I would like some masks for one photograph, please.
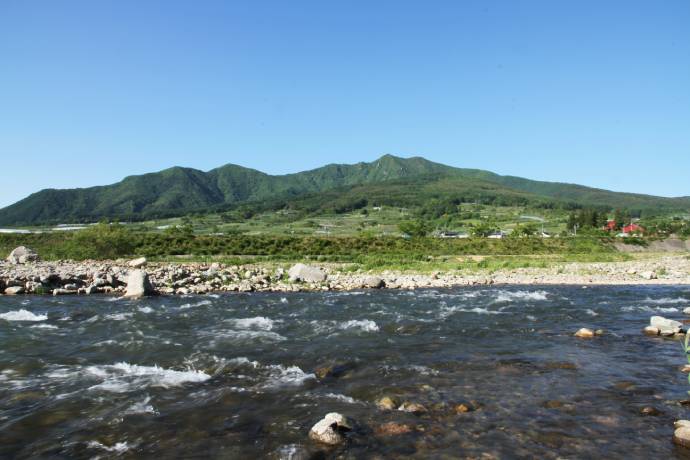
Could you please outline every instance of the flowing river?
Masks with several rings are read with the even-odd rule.
[[[132,301],[101,297],[0,297],[0,458],[247,458],[299,459],[320,458],[690,458],[689,452],[672,444],[673,421],[690,415],[678,401],[688,398],[688,377],[678,370],[686,362],[679,341],[645,336],[640,331],[655,314],[679,319],[690,302],[690,287],[608,286],[519,286],[396,291],[377,290],[343,293],[238,294],[154,298]],[[309,428],[329,412],[340,412],[358,423],[345,443],[332,449],[309,440]],[[422,414],[379,410],[375,401],[385,396],[422,405],[428,410]],[[606,334],[589,340],[572,337],[579,327],[602,328]],[[383,433],[379,427],[388,421],[409,427],[408,433]],[[471,411],[458,413],[455,408],[464,403]]]

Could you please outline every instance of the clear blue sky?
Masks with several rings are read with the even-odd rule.
[[[2,0],[0,12],[0,206],[7,205],[42,187],[79,187],[116,182],[125,176],[181,165],[207,170],[231,162],[277,174],[304,170],[332,162],[371,161],[382,154],[417,155],[455,166],[480,168],[529,178],[574,182],[616,190],[644,192],[669,196],[690,195],[690,0],[526,1],[253,1],[59,1]]]

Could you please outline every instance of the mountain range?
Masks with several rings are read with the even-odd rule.
[[[287,175],[271,175],[252,169],[230,164],[205,172],[193,168],[175,167],[152,173],[127,177],[116,184],[76,189],[44,189],[0,210],[0,225],[11,226],[96,221],[104,218],[136,220],[184,215],[193,212],[207,212],[227,210],[241,206],[265,209],[291,206],[302,207],[313,212],[326,211],[339,203],[344,206],[353,201],[405,206],[418,206],[431,199],[442,200],[476,201],[491,204],[514,204],[564,208],[591,207],[665,212],[690,210],[690,197],[667,198],[640,194],[616,192],[573,184],[538,181],[512,176],[503,176],[485,170],[457,168],[429,161],[421,157],[403,158],[385,154],[374,162],[350,164],[331,164],[312,170]]]

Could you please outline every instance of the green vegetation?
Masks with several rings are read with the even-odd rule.
[[[128,177],[116,184],[82,189],[58,190],[51,189],[40,191],[0,211],[0,226],[93,222],[105,218],[130,222],[169,218],[186,215],[200,216],[218,214],[225,224],[243,222],[259,214],[282,212],[285,219],[298,219],[355,213],[365,216],[381,206],[404,209],[415,218],[450,228],[459,222],[483,219],[480,206],[497,208],[514,207],[537,209],[543,214],[551,212],[563,213],[587,207],[605,212],[615,209],[625,209],[630,215],[647,217],[690,210],[690,198],[666,198],[613,192],[569,184],[551,183],[498,175],[485,171],[450,167],[418,158],[403,159],[387,155],[373,162],[350,165],[328,165],[314,170],[280,176],[271,176],[258,171],[234,165],[227,165],[207,172],[177,167],[155,173]]]
[[[535,237],[509,238],[498,240],[475,238],[457,240],[420,237],[406,239],[397,237],[370,237],[366,236],[348,237],[285,236],[251,235],[194,235],[190,226],[171,227],[162,232],[133,231],[122,225],[102,223],[77,232],[60,232],[29,234],[0,234],[0,251],[7,253],[16,246],[25,245],[34,249],[45,259],[110,259],[140,255],[156,258],[170,258],[179,256],[235,258],[239,260],[300,260],[307,259],[328,262],[349,262],[370,265],[392,265],[431,260],[438,258],[471,255],[507,256],[512,255],[552,255],[615,254],[609,240],[589,237],[544,239]]]

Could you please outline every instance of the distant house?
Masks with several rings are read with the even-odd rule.
[[[604,227],[604,230],[611,232],[611,231],[615,231],[617,226],[617,222],[614,220],[609,220]]]
[[[502,239],[506,235],[504,232],[500,231],[496,231],[491,233],[487,236],[487,238],[494,239]]]
[[[631,234],[632,233],[644,233],[645,229],[641,226],[637,224],[631,223],[632,224],[626,226],[622,228],[623,233]]]
[[[457,232],[449,231],[443,231],[439,233],[439,237],[442,238],[467,238],[470,236],[466,233]]]

